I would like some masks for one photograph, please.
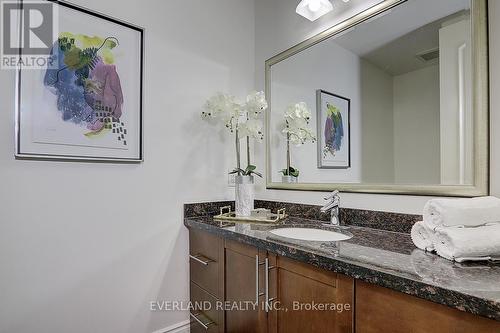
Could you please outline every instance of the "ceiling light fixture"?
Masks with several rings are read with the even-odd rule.
[[[296,13],[306,18],[311,21],[315,21],[315,20],[333,10],[333,4],[328,0],[302,0],[298,5],[296,9]]]

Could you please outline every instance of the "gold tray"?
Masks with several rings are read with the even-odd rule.
[[[262,217],[256,217],[246,216],[244,217],[236,216],[236,213],[231,211],[231,206],[225,206],[220,208],[220,214],[213,217],[214,220],[222,222],[241,223],[277,223],[284,219],[288,217],[285,212],[285,208],[279,209],[276,214],[271,214],[268,218]]]

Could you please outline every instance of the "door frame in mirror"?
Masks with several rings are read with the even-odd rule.
[[[427,185],[340,183],[280,183],[272,181],[270,138],[271,130],[270,122],[272,109],[271,88],[271,67],[280,62],[331,37],[346,31],[388,10],[408,1],[409,0],[386,0],[308,39],[265,61],[265,91],[269,107],[266,117],[266,189],[273,189],[309,191],[331,191],[335,189],[345,192],[443,196],[475,197],[489,194],[489,76],[488,53],[488,23],[487,0],[471,0],[472,52],[473,61],[472,65],[473,73],[472,92],[474,119],[474,185]]]

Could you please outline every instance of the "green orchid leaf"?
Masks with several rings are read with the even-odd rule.
[[[231,174],[243,174],[246,172],[240,168],[236,168],[232,171],[228,173]]]
[[[243,175],[246,175],[247,176],[252,174],[256,168],[256,166],[252,165],[248,165],[244,171],[243,170]]]
[[[256,175],[260,177],[261,178],[262,178],[262,174],[258,172],[254,171],[251,171],[251,173]]]
[[[298,177],[299,175],[299,170],[296,169],[292,167],[288,168],[290,169],[283,169],[279,172],[281,173],[285,176],[291,176]]]

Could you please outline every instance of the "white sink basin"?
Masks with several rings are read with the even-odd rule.
[[[324,242],[335,241],[339,241],[346,240],[352,238],[352,235],[348,235],[343,233],[332,231],[319,229],[309,228],[280,228],[271,230],[269,232],[275,235],[287,238],[310,241],[319,241]]]

